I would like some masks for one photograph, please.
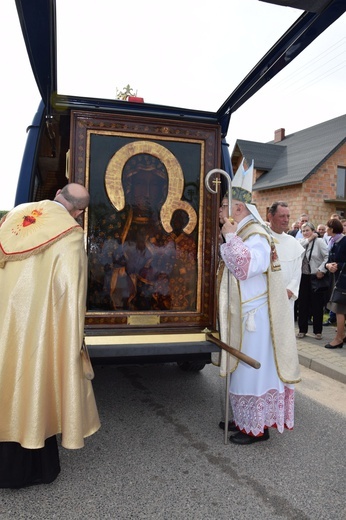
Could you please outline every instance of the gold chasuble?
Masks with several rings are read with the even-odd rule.
[[[12,441],[20,443],[24,448],[36,449],[44,446],[45,439],[57,434],[62,433],[62,446],[72,449],[84,447],[84,438],[99,430],[100,424],[91,382],[84,377],[80,352],[83,339],[87,280],[87,259],[84,247],[84,231],[63,206],[48,200],[18,206],[2,219],[0,232],[0,442]]]

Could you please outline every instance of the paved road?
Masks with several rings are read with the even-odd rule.
[[[346,403],[346,386],[329,378],[322,388],[324,376],[310,370],[305,386],[311,395],[300,389],[296,395],[296,429],[281,435],[274,430],[269,441],[246,447],[224,444],[222,431],[217,428],[223,406],[224,386],[216,368],[210,365],[198,374],[184,374],[174,365],[130,367],[97,366],[94,385],[102,423],[101,431],[87,440],[85,449],[75,451],[61,450],[62,473],[54,484],[15,491],[0,489],[0,520],[103,519],[130,520],[254,520],[331,520],[346,520],[345,474],[346,460],[344,437],[346,415],[320,404],[315,389],[336,387],[330,401],[338,399]]]

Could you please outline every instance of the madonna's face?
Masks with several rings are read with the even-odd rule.
[[[131,176],[131,186],[127,196],[127,201],[135,212],[137,214],[143,216],[149,216],[158,213],[167,197],[167,180],[155,172],[155,170],[150,171],[138,169],[135,175]]]

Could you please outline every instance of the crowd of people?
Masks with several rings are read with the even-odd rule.
[[[331,342],[326,344],[325,349],[343,348],[346,309],[331,301],[333,290],[337,281],[340,286],[343,280],[343,265],[346,260],[345,254],[346,244],[346,219],[341,218],[338,213],[333,213],[325,224],[318,224],[316,228],[309,218],[309,214],[303,213],[297,221],[292,224],[291,229],[286,232],[293,236],[304,248],[301,277],[299,288],[299,296],[295,305],[295,318],[299,326],[298,339],[306,336],[309,325],[312,325],[315,339],[323,339],[323,326],[337,326],[336,336]],[[327,320],[323,321],[325,313],[329,316]],[[344,284],[346,289],[346,280]]]

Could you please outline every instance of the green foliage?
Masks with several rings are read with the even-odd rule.
[[[7,210],[0,210],[0,219],[9,211]]]

